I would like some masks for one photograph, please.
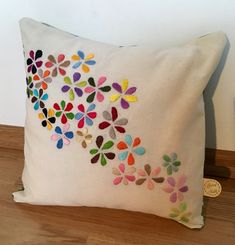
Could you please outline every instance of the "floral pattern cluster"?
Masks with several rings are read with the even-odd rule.
[[[141,138],[137,135],[132,135],[128,133],[129,125],[129,119],[123,116],[123,110],[130,109],[133,103],[138,101],[137,93],[137,89],[127,78],[120,81],[109,81],[107,77],[103,75],[97,78],[90,76],[86,79],[84,79],[93,68],[96,62],[94,53],[89,53],[79,50],[69,57],[64,54],[50,54],[44,57],[43,50],[31,50],[26,58],[27,72],[26,84],[27,88],[26,92],[40,121],[42,126],[49,131],[53,131],[50,137],[56,148],[60,150],[69,145],[75,138],[82,149],[89,151],[91,164],[99,164],[103,167],[107,165],[115,159],[118,165],[112,167],[113,181],[113,187],[117,186],[134,184],[138,188],[145,188],[150,191],[157,189],[165,192],[168,196],[169,200],[173,205],[169,215],[170,218],[186,223],[190,220],[191,213],[187,211],[188,206],[184,199],[189,189],[187,182],[187,176],[180,173],[181,164],[176,153],[163,156],[162,163],[151,163],[143,161],[146,150]],[[48,89],[55,80],[56,77],[56,82],[61,81],[60,92],[68,99],[59,101],[55,101],[52,108],[47,108],[46,103],[49,97]],[[99,114],[97,109],[102,103],[106,109]],[[96,127],[96,131],[99,135],[93,135],[90,131],[91,127]],[[76,126],[76,131],[72,128],[71,122]],[[108,99],[110,106],[105,103]]]

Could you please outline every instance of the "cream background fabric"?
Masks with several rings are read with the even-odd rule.
[[[129,79],[129,86],[136,86],[137,90],[135,94],[138,98],[137,102],[131,103],[127,110],[122,109],[119,102],[109,102],[109,96],[114,93],[113,89],[105,95],[104,103],[95,102],[98,116],[94,121],[94,125],[88,131],[95,137],[102,134],[107,141],[109,137],[107,131],[98,129],[98,124],[103,121],[102,112],[114,106],[118,109],[119,117],[128,117],[128,123],[125,127],[127,134],[141,138],[141,145],[145,147],[146,153],[142,156],[137,156],[135,166],[138,170],[148,163],[153,167],[161,166],[161,175],[167,179],[167,175],[162,163],[162,155],[176,152],[181,163],[180,170],[171,176],[176,177],[182,174],[186,174],[189,191],[184,194],[184,200],[192,214],[188,227],[199,228],[203,225],[203,219],[201,215],[202,201],[202,183],[205,141],[204,108],[202,93],[218,63],[227,40],[222,32],[210,34],[187,43],[186,45],[165,50],[160,50],[156,47],[118,47],[81,38],[26,18],[21,21],[21,28],[25,54],[28,56],[29,50],[43,49],[43,60],[47,60],[49,54],[57,55],[63,52],[68,59],[79,50],[89,53],[94,53],[96,63],[88,74],[82,73],[82,81],[91,76],[96,80],[104,74],[107,78],[106,84],[111,86],[114,81],[119,83],[124,79]],[[49,131],[41,126],[41,122],[38,118],[39,111],[34,110],[31,101],[27,100],[26,105],[27,113],[25,125],[25,166],[23,174],[24,191],[14,193],[14,201],[35,204],[95,206],[113,208],[118,208],[155,214],[164,217],[168,217],[172,207],[178,207],[178,202],[174,204],[169,201],[169,194],[161,190],[165,183],[157,184],[153,190],[148,190],[145,184],[138,186],[133,183],[126,185],[113,185],[112,167],[117,167],[120,163],[117,157],[105,166],[101,166],[99,162],[95,164],[90,163],[91,156],[89,150],[95,147],[95,140],[85,151],[74,137],[69,145],[60,150],[56,149],[55,142],[50,140],[53,129]],[[54,78],[47,91],[49,98],[45,103],[47,108],[52,108],[54,103],[62,100],[69,101],[68,95],[61,92],[61,88],[64,84],[62,76]],[[82,103],[87,106],[86,95],[73,102],[75,112],[77,105]],[[70,128],[75,133],[77,129],[77,123],[74,119],[70,124]],[[118,134],[117,142],[124,139],[124,134]],[[70,66],[67,70],[67,74],[71,74],[75,71]],[[60,124],[58,119],[55,125]],[[115,153],[119,152],[113,147]]]

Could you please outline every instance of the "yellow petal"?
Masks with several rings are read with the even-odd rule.
[[[123,97],[126,101],[131,102],[136,102],[137,101],[137,97],[133,95],[124,95]]]
[[[115,94],[110,96],[110,101],[113,102],[117,101],[120,97],[122,95],[118,94]]]
[[[52,126],[50,122],[48,120],[47,123],[47,129],[50,130],[52,129]]]
[[[75,61],[79,61],[80,59],[81,58],[77,55],[74,55],[70,58]]]
[[[41,120],[45,118],[44,114],[43,113],[39,113],[38,116],[40,120],[41,118]]]
[[[128,86],[128,81],[129,80],[125,79],[122,81],[122,85],[121,88],[122,86],[122,91],[125,92],[127,90]]]
[[[94,58],[94,54],[90,53],[92,54],[88,54],[85,59],[85,61],[89,60]]]
[[[48,117],[53,117],[55,113],[53,109],[49,109],[48,112]]]
[[[82,70],[86,73],[88,73],[90,70],[88,66],[84,64],[82,64]]]

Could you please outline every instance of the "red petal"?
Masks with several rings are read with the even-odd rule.
[[[129,153],[128,159],[128,163],[129,165],[133,165],[135,162],[135,160],[132,153]]]
[[[117,148],[120,150],[127,149],[128,147],[126,143],[124,141],[120,141],[117,145]]]
[[[65,55],[61,54],[60,55],[59,54],[57,59],[58,63],[59,63],[63,61],[65,57]]]
[[[82,118],[78,121],[78,128],[83,128],[84,126],[84,117]]]
[[[123,133],[125,133],[125,129],[123,127],[119,126],[115,126],[115,128],[118,132]]]
[[[46,62],[45,65],[48,69],[49,68],[53,66],[53,63],[51,62]]]
[[[105,121],[101,123],[100,122],[99,127],[100,129],[104,129],[110,126],[110,123],[106,121]]]
[[[133,146],[134,147],[138,146],[141,142],[140,138],[138,137],[137,137],[134,139]]]
[[[66,72],[64,69],[60,68],[58,68],[61,75],[63,76],[67,73]]]
[[[55,110],[61,110],[60,106],[57,104],[59,103],[55,103],[53,106]]]
[[[84,114],[85,110],[84,105],[83,104],[79,104],[81,105],[77,105],[79,106],[77,107],[79,111],[83,112]]]
[[[96,112],[88,112],[87,115],[92,119],[96,118],[97,114]]]
[[[64,113],[63,115],[62,113],[61,122],[62,124],[66,124],[67,122],[67,118]]]
[[[66,107],[65,106],[65,111],[70,111],[74,108],[73,107],[72,103],[68,103]]]
[[[118,116],[117,109],[114,107],[113,106],[111,110],[112,116],[112,120],[115,121],[116,120]]]

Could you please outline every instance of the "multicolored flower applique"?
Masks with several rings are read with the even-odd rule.
[[[97,86],[96,85],[94,79],[95,78],[90,77],[88,80],[88,82],[90,86],[88,86],[85,88],[85,92],[89,94],[90,94],[87,98],[87,102],[90,103],[94,101],[95,98],[95,96],[98,102],[102,102],[104,99],[104,94],[103,96],[102,92],[108,92],[112,89],[111,88],[110,86],[102,86],[105,82],[107,78],[104,76],[103,76],[98,79]]]
[[[128,89],[128,83],[129,83],[127,79],[126,79],[124,80],[123,80],[121,85],[118,83],[113,83],[112,86],[118,93],[114,94],[110,96],[110,101],[113,102],[117,101],[120,99],[121,102],[120,103],[122,108],[125,109],[129,108],[130,105],[129,102],[135,102],[137,101],[137,97],[134,95],[132,95],[136,92],[137,88],[135,87],[129,87]]]
[[[179,169],[180,164],[181,166],[181,162],[177,160],[177,154],[175,153],[171,153],[170,156],[166,155],[163,156],[163,159],[164,161],[162,165],[167,169],[167,173],[168,175],[172,175],[173,172],[177,172]]]
[[[56,117],[61,118],[61,122],[62,124],[66,124],[69,118],[69,120],[75,119],[74,118],[74,113],[71,112],[71,111],[73,108],[73,104],[71,103],[66,103],[63,99],[60,103],[60,105],[57,103],[56,102],[53,106],[56,111]]]
[[[152,170],[151,166],[149,164],[145,164],[147,165],[144,165],[144,169],[139,169],[137,172],[139,177],[136,181],[136,185],[141,185],[145,182],[147,182],[147,187],[149,190],[153,190],[155,186],[154,183],[163,183],[165,179],[164,177],[159,177],[159,173],[161,172],[161,168],[159,167],[157,167]]]
[[[50,72],[51,71],[47,70],[43,72],[42,68],[41,70],[40,68],[37,73],[33,77],[34,82],[35,80],[35,87],[37,88],[41,88],[45,90],[47,89],[48,85],[48,84],[52,82],[52,78],[50,76],[49,78]]]
[[[90,70],[89,66],[92,65],[96,64],[95,60],[93,60],[94,56],[94,54],[88,54],[85,58],[85,56],[84,52],[83,52],[79,50],[78,52],[77,50],[77,54],[72,56],[71,59],[76,62],[74,64],[72,67],[75,69],[79,68],[81,65],[83,72],[88,73]]]
[[[91,163],[94,164],[98,162],[100,160],[101,165],[104,166],[107,164],[107,159],[112,160],[115,158],[115,153],[114,153],[109,150],[113,147],[114,143],[113,141],[109,140],[104,143],[104,139],[103,136],[98,136],[96,139],[96,144],[97,148],[94,148],[90,150],[90,154],[93,155],[94,155],[91,160]]]
[[[44,101],[48,99],[48,95],[46,92],[45,95],[43,89],[38,89],[40,90],[34,89],[33,91],[33,95],[34,95],[31,100],[32,103],[34,103],[34,110],[38,110],[40,108],[44,108],[45,106]]]
[[[26,80],[27,90],[26,88],[27,97],[30,98],[30,96],[34,95],[33,94],[33,90],[34,84],[31,76],[27,77],[26,76]]]
[[[70,138],[71,140],[74,136],[73,132],[71,131],[69,131],[70,126],[69,123],[65,123],[67,124],[63,125],[63,128],[62,128],[58,126],[55,129],[55,135],[54,133],[51,137],[51,140],[56,141],[57,141],[56,147],[59,149],[62,149],[63,147],[63,145],[69,145],[70,143]]]
[[[115,185],[119,185],[117,184],[123,183],[124,185],[128,185],[129,182],[134,182],[136,178],[133,174],[136,172],[136,168],[132,166],[126,169],[125,165],[122,163],[117,167],[119,168],[114,167],[112,171],[113,174],[117,176],[113,181],[114,186]]]
[[[29,53],[29,57],[26,62],[28,67],[27,66],[27,71],[28,73],[32,72],[32,74],[34,74],[38,71],[36,70],[41,67],[43,63],[40,59],[41,58],[43,54],[42,50],[37,50],[35,53],[32,49]]]
[[[87,83],[86,81],[82,81],[78,82],[80,80],[81,76],[81,74],[79,73],[74,73],[73,76],[73,82],[72,82],[70,77],[68,77],[68,76],[64,78],[64,82],[67,83],[61,89],[61,91],[65,93],[69,92],[69,96],[70,100],[74,100],[75,96],[75,94],[79,97],[81,97],[83,94],[83,92],[81,88],[85,87]]]
[[[168,177],[167,180],[167,184],[163,189],[165,192],[170,193],[170,201],[174,203],[178,200],[181,201],[183,201],[184,197],[183,193],[187,192],[188,190],[188,186],[184,183],[186,183],[187,177],[184,175],[182,175],[178,177],[177,181],[172,177]]]
[[[184,201],[183,203],[180,203],[178,208],[171,208],[171,214],[170,212],[169,217],[180,222],[187,223],[189,222],[190,218],[190,217],[192,214],[191,212],[187,211],[187,205]]]
[[[107,111],[105,111],[103,112],[103,116],[106,121],[101,122],[99,125],[99,129],[104,129],[109,128],[109,134],[112,139],[116,139],[116,131],[120,133],[125,133],[126,131],[124,127],[122,126],[124,126],[128,123],[128,119],[124,118],[118,119],[118,113],[116,108],[114,107],[111,108],[111,113]]]
[[[140,146],[141,141],[139,137],[134,138],[134,141],[130,135],[126,135],[124,141],[120,141],[117,145],[117,148],[121,151],[118,156],[119,160],[124,161],[127,159],[127,161],[129,165],[133,165],[135,162],[134,154],[135,155],[143,155],[145,152],[145,148]]]
[[[49,55],[48,58],[49,62],[48,60],[45,65],[48,68],[52,68],[52,77],[56,77],[58,73],[58,71],[60,75],[65,76],[66,74],[65,68],[69,66],[70,65],[70,61],[69,60],[65,60],[65,55],[63,54],[59,54],[56,59],[53,55]]]
[[[44,108],[43,108],[41,113],[38,114],[39,119],[42,120],[42,123],[41,123],[43,127],[47,127],[48,130],[51,130],[52,128],[52,124],[54,124],[56,122],[55,113],[53,109],[46,110],[48,109]]]
[[[87,148],[88,145],[92,143],[92,135],[88,133],[88,129],[87,128],[83,128],[83,129],[77,131],[77,135],[78,139],[81,144],[83,148]]]
[[[81,104],[77,107],[79,111],[75,116],[75,119],[78,120],[78,128],[83,128],[85,124],[89,126],[92,126],[93,124],[93,120],[91,119],[95,119],[97,115],[97,113],[93,111],[95,109],[96,105],[94,104],[90,104],[86,110],[83,104]]]

